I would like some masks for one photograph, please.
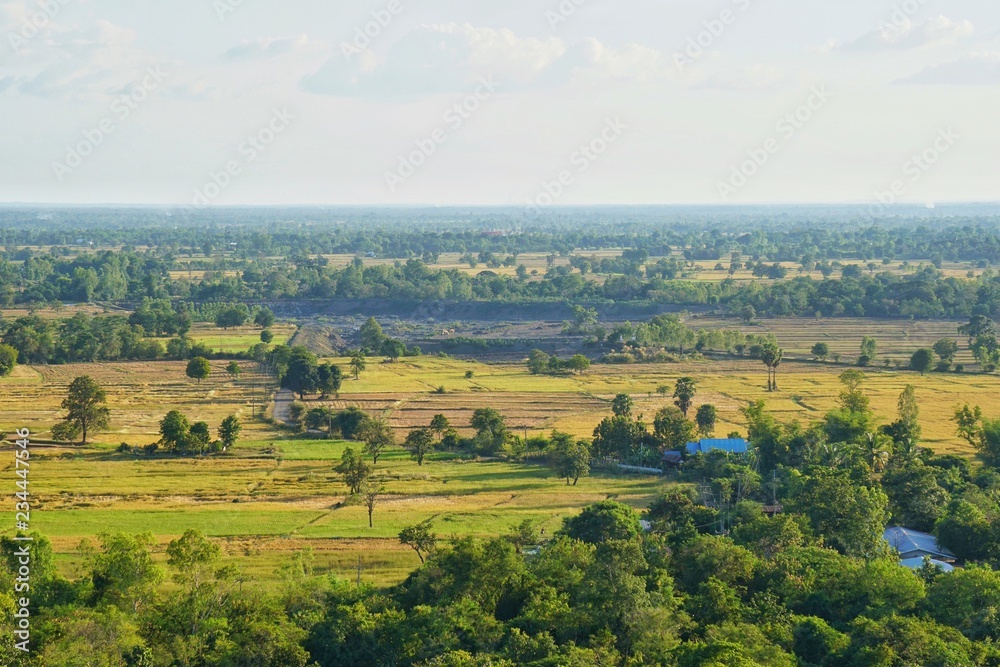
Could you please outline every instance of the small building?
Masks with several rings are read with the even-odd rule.
[[[697,442],[689,442],[686,447],[689,455],[714,451],[721,451],[732,454],[746,454],[749,450],[749,443],[744,439],[704,439]]]
[[[665,468],[677,468],[683,466],[683,456],[681,452],[671,450],[664,453],[661,461]]]
[[[924,557],[945,562],[954,562],[956,558],[954,554],[939,545],[935,537],[926,533],[900,527],[889,527],[884,533],[884,539],[890,546],[898,552],[902,561],[907,561],[918,558],[922,563]]]

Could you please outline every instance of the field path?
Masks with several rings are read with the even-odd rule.
[[[291,423],[291,406],[294,400],[294,395],[290,390],[282,389],[275,395],[272,413],[272,418],[277,422],[287,424]]]

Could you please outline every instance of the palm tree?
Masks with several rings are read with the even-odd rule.
[[[777,376],[777,369],[781,362],[783,357],[783,351],[775,343],[771,342],[764,345],[761,351],[761,359],[768,369],[768,392],[778,391],[776,376]]]
[[[919,456],[921,448],[916,445],[911,437],[905,437],[901,442],[897,443],[895,450],[893,454],[893,458],[897,459],[905,465],[915,461]]]
[[[685,418],[686,418],[691,407],[696,393],[696,383],[694,379],[690,377],[682,377],[677,381],[673,395],[675,399],[675,404],[681,411]]]
[[[887,463],[891,455],[886,437],[882,435],[874,433],[867,433],[862,444],[862,449],[866,460],[869,464],[874,472],[880,472],[885,469]]]

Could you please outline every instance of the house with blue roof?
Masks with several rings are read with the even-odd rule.
[[[904,563],[916,559],[922,562],[925,557],[929,557],[933,560],[946,563],[955,561],[956,557],[952,552],[940,546],[933,535],[905,528],[893,526],[886,529],[883,536],[886,542],[899,553],[901,559]]]
[[[686,445],[687,453],[691,455],[702,453],[707,453],[713,451],[721,451],[732,454],[746,454],[749,450],[749,443],[744,439],[703,439],[696,442],[691,442]]]

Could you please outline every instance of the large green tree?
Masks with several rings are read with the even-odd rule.
[[[78,435],[82,436],[81,444],[86,445],[90,434],[95,431],[106,429],[110,423],[110,412],[105,391],[91,376],[81,376],[74,379],[69,386],[66,397],[61,404],[67,412],[61,423],[54,427],[53,434],[58,439],[71,440]]]

